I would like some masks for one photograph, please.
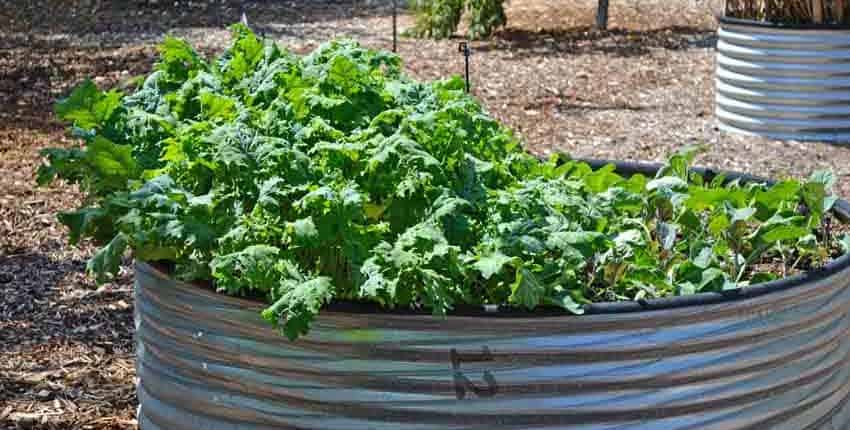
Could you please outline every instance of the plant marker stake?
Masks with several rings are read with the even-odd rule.
[[[392,14],[393,36],[393,53],[397,52],[397,0],[393,0],[392,5]]]
[[[597,30],[607,30],[608,20],[609,0],[598,0],[597,17],[597,21],[596,26]]]
[[[465,59],[465,72],[466,92],[469,93],[470,91],[470,59],[471,51],[468,42],[460,42],[458,50],[464,55]]]
[[[243,6],[240,21],[241,23],[253,31],[257,30],[252,28],[249,24],[248,19]],[[260,37],[264,39],[265,37],[265,33],[264,29],[261,28],[259,32],[260,32]]]

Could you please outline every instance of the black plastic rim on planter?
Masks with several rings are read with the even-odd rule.
[[[846,429],[850,424],[850,261],[846,255],[815,272],[722,295],[705,294],[645,303],[601,304],[588,315],[574,316],[512,312],[455,314],[442,319],[428,315],[330,307],[320,315],[309,335],[295,342],[288,341],[258,317],[262,303],[217,294],[209,289],[173,280],[167,274],[143,262],[137,263],[136,302],[138,393],[141,405],[139,421],[143,430],[202,429],[519,429],[789,429]],[[653,173],[657,166],[618,162],[619,173]],[[850,206],[842,200],[835,214],[847,221]],[[730,174],[729,179],[752,180],[752,176]]]

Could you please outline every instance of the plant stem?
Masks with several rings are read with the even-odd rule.
[[[797,265],[799,264],[803,257],[801,254],[795,261],[791,267],[791,269],[792,271],[796,269]]]
[[[732,249],[733,266],[734,272],[731,277],[737,279],[740,272],[740,264],[738,259],[739,253],[739,248],[737,238],[733,237],[730,237],[729,242],[730,246]]]

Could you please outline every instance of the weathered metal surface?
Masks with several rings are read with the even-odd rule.
[[[725,293],[703,294],[667,300],[594,306],[585,316],[540,316],[505,313],[455,315],[443,319],[409,313],[380,313],[340,307],[323,312],[307,337],[290,343],[259,318],[259,303],[217,294],[205,288],[179,282],[146,263],[136,264],[136,318],[140,410],[139,421],[143,430],[400,429],[466,429],[683,430],[687,429],[760,430],[848,430],[850,421],[850,258],[844,257],[808,275]],[[839,202],[839,216],[848,219],[850,206]],[[621,164],[619,169],[643,170],[647,167]]]
[[[780,139],[850,142],[850,29],[793,29],[774,26],[748,25],[721,20],[718,34],[716,76],[716,116],[721,128],[729,131]]]

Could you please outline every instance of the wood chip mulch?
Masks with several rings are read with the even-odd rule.
[[[83,272],[92,250],[89,245],[69,246],[65,229],[56,222],[55,212],[76,207],[83,197],[72,186],[35,187],[40,148],[72,144],[52,113],[52,103],[86,76],[106,89],[148,72],[156,57],[155,43],[167,32],[189,39],[206,53],[218,52],[229,40],[223,25],[236,21],[243,11],[258,30],[301,53],[332,37],[349,36],[375,47],[391,48],[390,0],[317,0],[308,2],[135,0],[125,2],[46,0],[20,3],[0,11],[0,429],[135,429],[134,367],[132,273],[126,265],[117,281],[98,287]],[[490,40],[473,42],[472,77],[474,92],[492,113],[512,127],[535,153],[565,151],[577,156],[633,160],[659,160],[680,146],[702,142],[709,148],[699,164],[775,177],[805,175],[818,168],[831,168],[839,176],[838,193],[850,196],[850,147],[814,143],[780,142],[722,134],[716,129],[713,115],[714,15],[721,0],[611,0],[611,32],[591,30],[595,0],[513,0],[508,7],[509,26]],[[402,38],[398,47],[410,73],[420,79],[436,79],[463,72],[463,59],[456,49],[461,38],[433,41]],[[399,19],[401,29],[411,26],[412,18],[403,14]]]

